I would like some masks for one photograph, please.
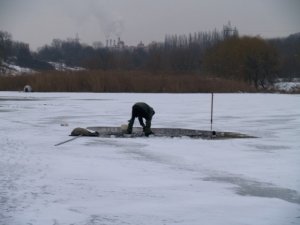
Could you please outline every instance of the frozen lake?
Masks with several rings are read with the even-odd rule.
[[[131,107],[135,102],[144,101],[153,107],[156,112],[152,122],[153,127],[183,128],[210,130],[210,94],[143,94],[75,93],[38,93],[0,92],[0,225],[117,225],[121,224],[138,225],[197,225],[201,224],[214,225],[277,225],[300,224],[300,95],[260,94],[215,94],[213,128],[218,131],[239,132],[260,137],[254,139],[208,140],[181,138],[161,138],[157,137],[125,138],[121,139],[113,138],[83,137],[56,147],[54,145],[70,138],[69,133],[76,127],[101,126],[120,126],[130,119]],[[135,126],[139,125],[136,119]]]

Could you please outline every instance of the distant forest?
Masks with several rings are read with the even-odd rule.
[[[154,42],[146,46],[140,45],[133,47],[108,47],[101,44],[91,46],[80,42],[77,38],[64,40],[54,39],[51,44],[40,47],[35,53],[31,51],[28,44],[20,42],[14,41],[9,33],[0,30],[0,63],[6,62],[40,71],[50,71],[55,69],[49,62],[56,62],[63,63],[69,66],[83,67],[88,70],[114,71],[140,71],[149,74],[160,74],[164,73],[173,74],[192,74],[202,76],[210,76],[218,78],[243,81],[257,88],[263,88],[268,84],[273,83],[276,78],[289,78],[300,77],[300,33],[289,36],[285,38],[263,39],[259,37],[250,37],[240,36],[237,29],[229,24],[224,26],[221,31],[214,30],[209,32],[199,32],[186,35],[166,35],[164,42]]]

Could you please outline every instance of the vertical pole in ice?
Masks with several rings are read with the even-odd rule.
[[[214,93],[211,93],[211,130],[212,132],[213,120],[213,105],[214,97]]]

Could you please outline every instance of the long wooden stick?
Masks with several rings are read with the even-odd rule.
[[[80,135],[75,137],[74,137],[65,141],[55,144],[54,146],[58,146],[63,144],[74,140],[80,137],[82,137],[82,135]]]

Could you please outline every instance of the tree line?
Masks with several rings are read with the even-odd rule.
[[[185,35],[166,35],[164,42],[154,42],[146,46],[137,46],[133,48],[126,47],[121,49],[117,48],[109,48],[102,45],[96,45],[92,46],[80,43],[78,39],[68,39],[66,40],[54,39],[50,45],[43,46],[35,52],[31,52],[28,44],[20,42],[13,41],[11,35],[6,32],[0,31],[0,57],[1,61],[14,61],[19,65],[39,70],[50,70],[54,68],[47,62],[59,62],[64,63],[70,66],[79,66],[91,70],[123,70],[130,71],[134,70],[155,73],[165,73],[170,72],[174,74],[187,73],[198,75],[209,75],[228,79],[245,81],[257,88],[264,87],[268,84],[273,82],[275,78],[282,77],[300,77],[300,35],[293,35],[286,38],[265,40],[259,37],[240,37],[237,29],[228,24],[224,26],[221,31],[215,30],[208,32],[201,32]]]
[[[21,66],[22,67],[26,67],[31,68],[37,70],[49,70],[54,68],[51,65],[46,62],[39,60],[39,57],[37,57],[37,53],[31,52],[29,46],[29,44],[23,42],[15,41],[12,40],[12,36],[8,32],[2,31],[0,31],[0,64],[1,66],[2,62],[6,62]]]
[[[200,32],[187,35],[166,35],[164,42],[153,42],[147,46],[143,46],[119,48],[102,47],[104,45],[91,46],[80,43],[78,39],[72,39],[70,38],[66,40],[54,39],[51,44],[39,48],[36,55],[38,59],[46,61],[63,62],[71,66],[80,66],[89,69],[97,69],[108,70],[112,69],[125,70],[144,70],[153,72],[164,71],[179,71],[190,72],[199,71],[201,66],[201,62],[206,50],[222,40],[238,35],[237,28],[232,28],[230,24],[225,26],[222,31]]]

